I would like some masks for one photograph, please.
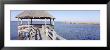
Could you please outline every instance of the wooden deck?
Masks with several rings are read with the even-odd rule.
[[[19,40],[65,40],[65,39],[57,34],[56,33],[52,27],[49,25],[44,26],[46,25],[20,25],[22,26],[18,26],[18,30]]]

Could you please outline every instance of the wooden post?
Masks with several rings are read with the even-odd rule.
[[[30,22],[28,18],[28,30],[30,31],[29,23],[30,25],[29,21]],[[29,41],[31,39],[30,36],[30,32],[29,35]]]
[[[53,30],[53,40],[57,39],[56,38],[55,32]]]
[[[54,30],[54,18],[52,21],[52,27]]]
[[[31,20],[31,25],[32,23],[32,18]]]
[[[46,17],[45,19],[45,29],[46,27]]]
[[[52,25],[51,22],[51,18],[50,21],[50,25]]]
[[[54,18],[53,20],[53,27],[54,25]]]
[[[29,27],[29,19],[28,21],[28,29]]]
[[[48,31],[46,27],[46,17],[45,20],[45,32],[47,37],[48,37],[48,35],[47,31]],[[47,39],[49,38],[45,38]]]
[[[57,39],[56,38],[56,36],[54,30],[54,18],[53,21],[53,40]]]
[[[21,21],[21,26],[23,23],[22,22],[22,18]]]

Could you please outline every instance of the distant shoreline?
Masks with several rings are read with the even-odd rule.
[[[99,23],[91,22],[64,22],[62,23],[69,24],[92,24],[99,25]]]
[[[99,23],[89,22],[64,22],[62,23],[69,24],[90,24],[99,25]]]

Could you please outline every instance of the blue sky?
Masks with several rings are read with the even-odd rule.
[[[55,21],[65,21],[78,22],[95,22],[99,23],[100,21],[100,11],[98,10],[70,10],[72,11],[68,10],[57,10],[53,11],[55,10],[49,10],[51,11],[47,11],[56,18]],[[17,10],[12,10],[11,13],[11,21],[17,21],[17,19],[15,17],[22,12],[24,11],[17,11],[19,10],[15,11]]]

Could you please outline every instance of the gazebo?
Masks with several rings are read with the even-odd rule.
[[[55,33],[52,33],[54,32],[50,30],[55,30],[54,29],[54,20],[55,18],[50,14],[46,11],[42,10],[24,10],[23,12],[19,14],[16,18],[18,18],[18,22],[19,22],[19,18],[20,20],[20,24],[18,23],[18,34],[20,38],[21,39],[25,39],[25,37],[30,36],[28,38],[28,39],[56,39],[55,37]],[[36,24],[34,24],[36,25],[32,24],[32,19],[45,19],[45,24],[39,24],[41,25]],[[28,19],[28,25],[23,24],[23,19]],[[49,21],[50,24],[48,25],[46,24],[46,20],[49,19],[50,19],[50,23]],[[49,29],[50,31],[51,32],[49,35]],[[27,35],[25,36],[25,34],[29,34]],[[31,23],[30,21],[31,19]],[[30,26],[31,26],[31,27],[30,28]],[[39,26],[40,26],[40,27],[39,28]],[[48,27],[48,28],[47,29],[47,27]],[[50,29],[50,28],[51,28],[52,29]],[[27,32],[29,33],[26,33]],[[38,37],[38,35],[39,35],[39,36]],[[48,38],[48,36],[49,36],[49,37]],[[38,38],[36,38],[36,37],[37,37]],[[27,38],[26,38],[26,39],[27,39]]]
[[[18,23],[20,18],[20,24],[18,24],[18,31],[19,39],[22,40],[26,39],[27,41],[27,39],[32,40],[37,40],[35,39],[40,40],[52,40],[65,39],[61,37],[62,36],[57,35],[54,29],[54,20],[55,18],[50,14],[46,11],[42,10],[24,10],[23,12],[19,14],[16,18],[18,18]],[[45,24],[40,24],[42,25],[36,24],[35,25],[32,23],[32,19],[45,19]],[[23,20],[22,22],[23,19],[28,19],[28,25],[23,24]],[[49,19],[50,23],[49,21],[50,24],[48,25],[46,24],[46,20]],[[31,19],[31,23],[30,21]]]
[[[50,21],[50,25],[54,25],[54,20],[55,18],[50,14],[46,11],[44,10],[24,10],[23,12],[19,14],[16,18],[18,18],[18,22],[20,18],[21,23],[20,21],[21,24],[18,25],[22,25],[23,24],[22,20],[25,19],[30,19],[29,22],[28,20],[28,24],[31,24],[32,24],[32,19],[45,19],[45,26],[46,24],[46,20],[49,19]],[[31,19],[31,22],[31,23],[30,22]]]

